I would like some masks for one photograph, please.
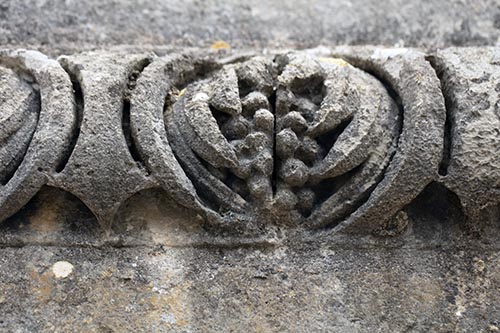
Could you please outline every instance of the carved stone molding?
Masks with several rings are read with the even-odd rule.
[[[500,48],[480,48],[462,49],[452,48],[440,51],[431,58],[442,80],[443,86],[443,92],[447,100],[447,108],[446,139],[445,150],[439,173],[439,180],[459,196],[463,209],[472,222],[486,221],[489,210],[500,203]]]
[[[381,229],[432,182],[441,183],[457,195],[471,223],[482,223],[490,208],[500,204],[500,51],[496,49],[448,49],[429,55],[417,50],[352,47],[326,50],[274,52],[263,54],[220,53],[189,49],[158,56],[154,53],[92,52],[60,57],[56,62],[35,51],[1,51],[0,59],[0,221],[18,212],[44,185],[62,189],[79,198],[105,228],[110,226],[120,208],[128,198],[145,189],[161,188],[176,202],[201,216],[202,223],[238,233],[266,229],[268,225],[324,232],[370,233]]]

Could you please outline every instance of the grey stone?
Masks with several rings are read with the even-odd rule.
[[[75,117],[73,105],[74,101],[69,78],[57,61],[49,59],[45,56],[35,51],[24,51],[4,51],[0,53],[0,64],[20,73],[26,73],[33,78],[39,90],[39,110],[29,112],[38,112],[36,130],[31,137],[29,146],[25,153],[22,161],[10,178],[0,185],[0,219],[4,219],[14,213],[27,203],[58,169],[61,162],[64,158],[65,146],[70,144],[71,129],[74,125]],[[13,111],[2,109],[2,122],[8,122],[8,118],[3,118],[3,114],[7,115]],[[23,150],[21,138],[18,149]],[[14,137],[18,133],[14,133],[9,137]]]
[[[378,253],[370,249],[347,249],[324,245],[320,247],[290,248],[219,249],[133,248],[55,248],[30,246],[18,249],[2,249],[0,280],[2,295],[0,328],[5,331],[37,332],[215,332],[222,331],[245,332],[289,332],[360,332],[413,331],[454,332],[495,331],[500,310],[496,301],[499,295],[494,285],[498,284],[499,254],[489,252],[458,250],[442,250],[397,248]],[[66,278],[56,278],[54,265],[62,260],[75,266]]]
[[[363,47],[339,47],[294,51],[241,52],[228,50],[182,49],[153,52],[128,49],[86,52],[50,59],[34,51],[2,51],[0,58],[0,174],[4,179],[0,186],[0,282],[0,328],[7,332],[100,332],[153,331],[166,332],[255,331],[397,331],[494,331],[499,329],[498,260],[500,216],[499,179],[498,49],[494,48],[446,49],[431,54],[414,49]]]
[[[317,0],[312,3],[306,0],[276,0],[271,2],[263,0],[183,1],[166,0],[153,2],[130,0],[111,1],[89,0],[68,0],[64,1],[42,0],[3,0],[0,6],[0,44],[18,47],[30,47],[54,55],[126,44],[136,46],[166,45],[207,47],[221,40],[238,49],[245,48],[263,49],[278,48],[308,48],[320,45],[362,45],[366,44],[405,47],[418,47],[434,49],[451,46],[485,46],[500,45],[500,8],[497,0],[459,0],[437,1],[405,0],[359,0],[341,1]]]
[[[401,207],[408,203],[427,185],[436,178],[443,147],[444,126],[446,114],[444,99],[440,89],[440,83],[435,72],[422,53],[406,49],[376,49],[366,48],[351,51],[352,56],[346,55],[349,60],[367,70],[378,74],[380,78],[387,81],[389,85],[399,97],[403,111],[402,118],[402,127],[396,151],[386,171],[384,177],[364,205],[339,226],[340,229],[359,228],[359,221],[379,223],[394,215]],[[335,51],[342,55],[345,51],[341,50]]]
[[[201,216],[208,224],[236,233],[266,233],[275,227],[287,225],[297,229],[327,227],[328,232],[370,233],[382,227],[432,181],[443,182],[460,197],[466,214],[480,220],[471,211],[498,205],[498,126],[493,101],[486,105],[489,115],[476,114],[489,136],[470,135],[460,119],[471,112],[463,102],[453,73],[441,59],[452,59],[445,50],[430,58],[417,50],[362,47],[342,47],[331,51],[275,52],[255,57],[249,56],[227,63],[227,56],[239,53],[189,50],[160,57],[145,53],[92,52],[60,58],[58,63],[31,52],[5,52],[4,60],[11,82],[25,89],[56,90],[48,105],[42,93],[40,110],[32,100],[23,112],[36,115],[26,120],[28,124],[38,117],[45,122],[50,135],[43,133],[44,127],[16,130],[21,125],[11,119],[17,104],[3,103],[4,151],[17,153],[12,162],[4,162],[12,178],[6,180],[1,193],[3,218],[10,216],[21,207],[45,184],[66,190],[81,200],[108,230],[120,208],[134,194],[153,187],[163,188],[170,197]],[[451,133],[445,133],[446,104],[438,76],[431,65],[437,66],[448,97],[453,98],[448,120],[458,122]],[[497,84],[489,71],[479,81],[474,77],[463,78],[470,84]],[[50,66],[44,82],[38,68],[21,66],[32,63]],[[438,174],[439,163],[450,163],[451,175],[445,177]],[[444,134],[451,150],[450,161],[443,160]],[[467,170],[474,170],[476,192],[470,190]],[[461,157],[461,151],[471,151],[480,146],[485,148],[477,159],[477,151]],[[20,158],[32,134],[35,139],[21,162]],[[60,91],[50,75],[65,82],[65,90]],[[45,168],[37,165],[50,158],[51,166]],[[479,66],[474,53],[468,63]],[[49,108],[52,104],[59,108],[60,116]],[[477,72],[464,66],[460,73]],[[54,137],[66,144],[54,145]],[[33,78],[24,84],[22,75]],[[67,91],[71,79],[74,92]],[[495,64],[491,57],[482,61]],[[39,146],[58,152],[43,151]],[[490,192],[479,193],[487,186]]]
[[[440,172],[440,180],[459,196],[462,206],[469,218],[471,228],[475,225],[496,222],[489,212],[493,206],[498,205],[500,200],[500,106],[498,102],[500,97],[500,53],[498,49],[493,48],[469,49],[449,49],[440,51],[432,58],[436,68],[442,79],[444,96],[447,100],[448,120],[447,127],[449,139]]]

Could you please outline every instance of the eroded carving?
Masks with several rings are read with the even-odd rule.
[[[487,211],[500,203],[500,50],[496,48],[476,48],[462,49],[452,48],[438,52],[432,59],[443,83],[443,91],[448,101],[449,142],[442,166],[440,181],[459,196],[463,208],[471,223],[477,225],[489,219]]]
[[[73,79],[77,80],[82,92],[82,114],[79,137],[63,170],[55,176],[51,185],[61,188],[76,195],[96,216],[101,223],[105,225],[111,223],[118,208],[127,198],[138,191],[152,186],[147,177],[144,169],[133,157],[127,141],[129,137],[124,125],[124,114],[129,112],[128,107],[130,91],[133,87],[132,77],[138,74],[149,60],[147,54],[118,55],[110,53],[87,53],[69,57],[61,57],[59,61]]]
[[[401,134],[398,140],[397,150],[381,181],[364,204],[336,228],[340,230],[357,232],[361,229],[373,230],[396,214],[402,208],[412,200],[432,181],[436,179],[442,154],[445,117],[446,113],[444,99],[441,92],[438,77],[422,52],[406,49],[351,48],[353,49],[340,49],[335,52],[366,71],[374,73],[379,79],[383,80],[392,88],[399,98],[403,110]]]
[[[28,77],[23,78],[17,74],[11,69],[3,67],[0,70],[0,91],[2,103],[0,113],[2,127],[0,129],[0,141],[2,144],[0,151],[0,180],[3,185],[7,184],[23,160],[36,127],[40,110],[40,97],[38,92],[30,83],[31,79]]]
[[[208,206],[217,211],[240,212],[247,214],[257,211],[264,211],[284,221],[300,223],[307,219],[309,226],[321,226],[339,220],[354,210],[379,181],[394,151],[399,130],[398,108],[383,85],[375,78],[339,59],[320,59],[298,54],[287,54],[273,58],[256,57],[241,63],[225,66],[211,77],[188,86],[185,92],[166,114],[170,141],[181,163],[197,187],[200,195]]]
[[[498,151],[498,117],[494,93],[496,59],[484,55],[445,51],[438,54],[433,62],[453,103],[448,109],[452,125],[447,176],[438,174],[440,162],[442,166],[446,110],[440,81],[424,53],[405,49],[343,48],[322,56],[304,52],[291,52],[222,59],[219,54],[195,50],[158,57],[153,54],[127,54],[96,52],[62,57],[56,62],[34,52],[2,52],[0,72],[0,181],[0,220],[9,217],[19,209],[45,184],[65,190],[77,196],[96,216],[102,225],[109,226],[121,205],[133,194],[148,188],[160,187],[174,200],[199,214],[210,224],[241,232],[252,230],[261,232],[271,225],[350,232],[370,232],[385,224],[413,199],[432,181],[441,181],[460,196],[468,214],[476,217],[475,208],[498,204],[498,154],[488,155],[487,151]],[[487,74],[479,77],[467,74],[482,69],[474,57],[489,59]],[[472,158],[474,149],[481,146],[481,158]],[[476,99],[462,99],[465,89]],[[469,63],[466,69],[457,65],[457,61]],[[482,186],[488,186],[488,192],[481,194]],[[487,98],[478,98],[487,89]]]
[[[70,141],[72,127],[75,121],[74,102],[70,80],[58,62],[34,51],[22,51],[0,51],[0,64],[5,74],[4,78],[9,80],[9,84],[2,87],[2,94],[9,94],[10,89],[17,86],[18,90],[3,100],[1,105],[0,132],[3,139],[0,143],[0,150],[5,151],[1,161],[3,175],[7,175],[0,186],[0,220],[7,218],[26,204],[42,185],[46,184],[55,173],[58,165],[64,158],[64,152]]]

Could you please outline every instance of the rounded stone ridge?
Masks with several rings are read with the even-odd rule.
[[[7,218],[16,212],[26,204],[60,167],[65,161],[66,148],[70,142],[71,131],[74,123],[74,105],[70,80],[58,62],[38,52],[21,50],[16,51],[0,50],[0,183],[0,220]]]
[[[39,93],[32,84],[32,79],[26,76],[24,78],[16,73],[11,69],[0,66],[0,183],[3,185],[7,184],[17,169],[25,154],[31,140],[37,124],[40,107],[40,98]]]

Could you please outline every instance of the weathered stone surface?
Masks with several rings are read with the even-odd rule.
[[[448,106],[448,122],[447,127],[448,143],[440,171],[441,181],[459,196],[462,205],[472,224],[483,222],[495,223],[495,217],[491,215],[489,211],[500,203],[500,50],[493,48],[454,49],[442,50],[434,57],[435,66],[440,74],[442,79],[444,93]]]
[[[499,116],[497,106],[498,48],[447,49],[432,53],[415,50],[366,47],[341,47],[296,51],[239,52],[196,49],[166,50],[162,53],[118,51],[84,52],[51,60],[34,51],[3,51],[0,55],[0,176],[0,240],[2,256],[0,274],[0,327],[8,332],[56,331],[99,332],[152,331],[257,331],[494,331],[499,329],[498,276],[500,212],[499,183]]]
[[[409,203],[429,183],[436,178],[437,171],[443,148],[443,141],[445,117],[445,110],[444,99],[439,88],[439,81],[433,69],[425,59],[424,54],[406,49],[394,50],[374,49],[370,48],[360,49],[355,48],[348,54],[342,49],[335,51],[367,70],[375,73],[391,87],[400,100],[402,111],[402,127],[396,151],[380,184],[364,205],[339,227],[349,229],[360,228],[359,221],[373,221],[378,224],[393,215],[403,206]]]
[[[312,238],[308,241],[276,239],[264,242],[204,242],[197,236],[205,231],[197,227],[193,217],[158,191],[145,191],[131,200],[121,215],[122,223],[114,235],[107,234],[78,200],[59,190],[45,188],[15,220],[3,225],[1,230],[0,289],[0,326],[3,331],[82,332],[186,332],[249,331],[274,332],[278,331],[361,332],[411,331],[424,332],[494,332],[499,323],[498,234],[475,238],[462,229],[461,217],[447,199],[445,189],[434,184],[405,209],[410,221],[404,233],[391,238],[363,237]],[[60,270],[61,262],[72,264],[72,270]]]
[[[108,1],[94,0],[68,0],[64,1],[44,0],[3,0],[0,5],[0,44],[36,48],[52,54],[58,54],[59,50],[75,52],[117,45],[168,45],[207,47],[218,41],[226,41],[215,45],[230,45],[236,48],[308,48],[320,45],[361,45],[365,44],[390,46],[435,48],[451,46],[465,46],[500,45],[500,8],[497,0],[459,0],[437,1],[407,0],[357,0],[341,1],[317,0],[313,2],[306,0],[275,0],[271,2],[264,0],[213,0],[205,1],[189,0],[180,2],[175,0],[149,1],[125,0]]]
[[[467,100],[462,100],[467,87],[482,84],[482,90],[495,86],[496,49],[485,50],[484,59],[476,59],[481,51],[451,50],[426,57],[424,53],[409,49],[345,48],[330,51],[278,52],[267,55],[238,57],[238,53],[194,50],[166,55],[95,52],[61,57],[58,63],[35,52],[4,52],[5,80],[17,84],[21,94],[31,94],[20,100],[21,105],[4,103],[2,114],[5,179],[0,194],[3,218],[12,215],[45,184],[65,190],[82,200],[103,226],[109,228],[119,209],[129,197],[145,189],[159,187],[180,204],[191,209],[209,224],[234,233],[267,233],[273,226],[302,229],[327,226],[334,231],[368,233],[379,229],[420,193],[431,181],[442,181],[461,199],[466,214],[477,223],[481,223],[475,210],[498,206],[498,115],[492,101],[488,103],[484,114],[467,108]],[[13,117],[17,112],[31,114],[26,129]],[[478,78],[466,76],[484,63],[489,72]],[[450,164],[450,176],[438,175],[439,163]],[[431,64],[436,67],[446,90],[444,95],[437,75]],[[452,131],[445,133],[446,112]],[[42,123],[35,130],[28,124],[38,120]],[[36,101],[36,89],[41,89],[40,106]],[[482,126],[469,125],[472,115]],[[466,62],[452,57],[458,51]],[[12,162],[8,161],[8,152],[15,152]],[[444,139],[451,154],[443,149]],[[71,79],[74,92],[68,92]],[[445,95],[448,100],[448,112],[445,108]],[[31,95],[31,102],[22,102]],[[476,180],[469,180],[472,171]]]
[[[325,245],[320,247],[290,248],[207,249],[115,248],[100,249],[90,248],[30,247],[2,249],[0,280],[2,313],[0,327],[5,332],[207,332],[231,331],[236,332],[385,332],[389,331],[446,332],[496,332],[500,312],[496,299],[500,296],[497,288],[500,259],[497,253],[466,249],[446,250],[399,248],[376,252],[371,249],[345,249]],[[75,266],[66,278],[56,278],[55,264],[65,260]]]
[[[131,55],[117,55],[109,54],[89,53],[71,57],[62,57],[59,61],[75,80],[81,89],[81,122],[76,133],[76,143],[73,150],[70,154],[67,163],[53,181],[58,186],[72,193],[81,199],[92,211],[102,223],[109,223],[122,202],[136,192],[150,186],[145,171],[137,165],[128,149],[125,134],[127,117],[130,118],[130,107],[127,94],[130,87],[130,76],[134,75],[134,71],[141,70],[149,60],[145,54]]]
[[[27,150],[23,138],[17,138],[17,133],[10,133],[8,140],[15,140],[20,145],[16,148],[21,152],[25,151],[22,162],[18,165],[15,171],[10,173],[10,177],[0,184],[0,219],[4,219],[17,211],[30,200],[43,185],[49,182],[48,178],[58,171],[65,152],[70,143],[71,130],[75,125],[74,101],[69,78],[57,61],[48,58],[37,51],[1,51],[0,56],[0,65],[18,72],[19,76],[27,75],[32,83],[32,89],[39,90],[36,103],[27,111],[38,113],[36,129],[31,138]],[[16,128],[16,124],[9,124],[8,118],[3,118],[5,114],[9,115],[16,106],[2,103],[2,127]],[[1,142],[2,149],[6,148],[5,142]],[[2,160],[3,165],[6,160]]]

